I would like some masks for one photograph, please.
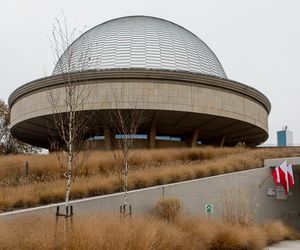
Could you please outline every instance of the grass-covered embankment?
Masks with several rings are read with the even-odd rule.
[[[269,158],[296,156],[300,154],[300,149],[255,149],[233,148],[208,148],[185,149],[141,150],[134,151],[131,156],[130,160],[129,189],[135,189],[211,176],[221,174],[262,167],[264,159]],[[65,180],[63,177],[63,171],[56,158],[55,154],[51,154],[46,156],[27,156],[21,155],[1,157],[0,166],[0,173],[2,167],[2,175],[0,175],[0,210],[5,211],[23,207],[31,207],[47,203],[63,201],[65,193]],[[120,179],[110,152],[92,152],[86,163],[86,164],[77,170],[76,177],[72,187],[71,196],[72,199],[112,193],[121,191]],[[8,173],[6,166],[16,165],[27,160],[30,162],[29,172],[29,176],[25,177],[22,172],[14,172],[13,168]]]

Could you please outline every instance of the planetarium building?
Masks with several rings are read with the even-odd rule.
[[[78,112],[95,112],[94,127],[88,130],[85,138],[97,139],[99,147],[108,149],[112,147],[111,139],[118,135],[112,133],[108,121],[104,127],[105,113],[117,108],[125,111],[133,108],[143,111],[143,118],[136,135],[137,145],[145,148],[195,146],[201,144],[233,146],[240,142],[253,146],[264,142],[268,137],[268,117],[271,107],[269,100],[258,90],[238,82],[228,79],[220,62],[211,49],[197,36],[179,25],[159,18],[143,16],[130,16],[110,20],[87,31],[72,43],[61,56],[51,76],[32,81],[18,88],[10,95],[9,102],[11,110],[11,133],[19,140],[49,149],[49,137],[53,135],[53,111],[49,102],[49,90],[61,92],[65,86],[66,73],[69,80],[83,89],[92,89]],[[116,100],[116,94],[120,95]]]

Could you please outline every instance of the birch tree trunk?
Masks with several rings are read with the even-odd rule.
[[[69,46],[75,39],[75,29],[69,34],[65,18],[63,24],[56,18],[56,23],[53,27],[51,45],[56,61],[56,66],[59,67],[61,72],[59,74],[63,81],[63,86],[59,86],[57,89],[53,88],[48,91],[48,98],[51,109],[52,109],[55,134],[53,139],[57,156],[62,168],[66,169],[64,174],[66,178],[66,184],[65,203],[66,213],[69,212],[69,204],[72,184],[75,175],[74,170],[79,168],[88,158],[89,145],[84,140],[85,135],[91,126],[93,114],[81,111],[88,100],[91,102],[90,96],[92,91],[90,83],[83,84],[79,81],[80,75],[84,71],[89,59],[89,54],[79,55],[83,60],[82,68],[73,73],[70,63],[75,52]],[[62,54],[66,55],[66,60],[60,60]]]
[[[129,102],[131,106],[126,109],[121,109],[122,103],[122,99],[126,94],[122,89],[120,90],[112,90],[112,93],[117,93],[113,96],[116,108],[111,110],[107,112],[111,127],[109,128],[113,133],[113,137],[115,140],[115,145],[117,145],[118,149],[113,151],[113,157],[115,162],[117,174],[120,178],[122,189],[124,193],[123,205],[125,209],[128,205],[128,187],[129,179],[131,150],[134,141],[140,125],[142,124],[144,117],[144,110],[140,109],[137,109],[137,106],[141,100],[137,99],[133,97]],[[120,172],[121,176],[118,175]]]
[[[68,160],[67,179],[66,192],[65,203],[66,211],[68,211],[69,204],[69,200],[71,188],[72,175],[73,165],[73,145],[72,141],[73,131],[72,127],[73,115],[72,111],[70,111],[69,131],[69,143],[68,148],[69,146],[68,155]]]

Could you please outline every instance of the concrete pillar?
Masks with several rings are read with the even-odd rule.
[[[152,120],[150,129],[149,134],[149,148],[151,149],[155,148],[156,135],[157,129],[157,124],[160,118],[161,114],[161,112],[160,111],[156,111]]]
[[[150,129],[149,138],[149,147],[150,149],[154,149],[155,148],[156,132],[156,125],[154,124],[152,124]]]
[[[191,134],[188,139],[187,142],[187,146],[191,147],[195,147],[197,146],[197,142],[199,134],[199,128],[196,128]]]
[[[223,147],[226,139],[226,138],[225,134],[222,138],[220,145],[220,147]]]
[[[109,151],[110,149],[111,151],[111,134],[109,130],[110,129],[104,129],[104,133],[105,141],[104,140],[105,144],[105,149]]]
[[[58,139],[52,139],[50,140],[49,138],[49,147],[48,149],[50,153],[60,151],[60,143]]]

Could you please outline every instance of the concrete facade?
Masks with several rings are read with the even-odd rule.
[[[267,138],[268,124],[268,114],[270,110],[270,104],[267,98],[257,91],[249,87],[233,81],[201,75],[175,72],[135,71],[129,71],[92,72],[80,75],[81,79],[74,80],[74,84],[78,84],[78,91],[86,92],[87,101],[80,107],[79,111],[97,111],[100,117],[102,111],[118,108],[125,109],[131,109],[133,100],[137,100],[135,108],[145,110],[147,118],[141,132],[149,135],[148,142],[144,144],[151,148],[155,147],[155,134],[184,135],[186,138],[185,146],[195,146],[199,137],[203,136],[226,145],[233,145],[240,141],[244,141],[248,144],[259,144]],[[64,87],[62,79],[57,77],[44,78],[30,83],[16,90],[10,97],[12,134],[22,140],[28,141],[25,134],[30,135],[32,144],[37,144],[39,139],[45,145],[47,138],[47,132],[53,111],[49,101],[49,93],[59,97],[59,111],[63,113],[68,111],[63,102],[64,98]],[[116,94],[120,97],[117,101],[113,98]]]
[[[244,171],[188,181],[138,190],[130,191],[128,195],[129,202],[132,206],[133,214],[146,213],[150,213],[158,199],[165,197],[176,197],[182,201],[184,206],[185,212],[192,214],[206,216],[205,209],[205,204],[212,204],[214,208],[213,212],[210,216],[219,218],[226,214],[228,209],[237,215],[241,211],[252,217],[258,222],[262,222],[271,219],[280,219],[300,229],[300,192],[299,187],[300,157],[287,162],[294,162],[295,186],[291,193],[286,200],[280,200],[273,196],[267,196],[267,189],[275,187],[272,177],[270,165],[273,166],[274,163],[269,163],[263,168]],[[119,213],[119,207],[123,200],[123,193],[108,195],[73,201],[72,202],[76,214],[111,213]],[[31,214],[38,215],[55,215],[55,210],[57,205],[63,206],[63,204],[53,204],[53,205],[1,214],[0,219],[8,219]],[[284,159],[277,159],[276,162],[282,162]]]

